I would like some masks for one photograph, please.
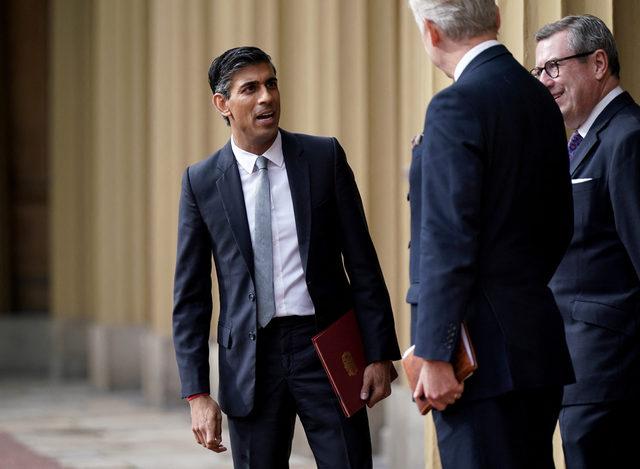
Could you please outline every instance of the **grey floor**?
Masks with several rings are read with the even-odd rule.
[[[168,410],[160,410],[144,405],[139,395],[134,393],[110,393],[100,392],[83,383],[52,384],[45,381],[2,379],[0,383],[0,432],[6,433],[33,452],[57,461],[62,467],[81,469],[118,469],[141,468],[166,469],[232,468],[230,452],[215,454],[201,447],[194,442],[190,428],[188,408]],[[290,465],[292,469],[304,469],[316,467],[311,459],[293,454]],[[0,468],[5,467],[2,462],[3,457],[0,453]],[[228,437],[225,433],[222,439],[228,443]]]

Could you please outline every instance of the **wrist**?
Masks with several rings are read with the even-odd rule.
[[[197,398],[205,396],[208,397],[210,394],[207,392],[203,392],[205,393],[199,393],[188,396],[187,396],[186,400],[190,402]]]

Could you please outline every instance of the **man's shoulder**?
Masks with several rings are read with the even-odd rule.
[[[621,126],[631,132],[636,131],[640,128],[640,107],[629,94],[625,96],[621,96],[622,102],[622,106],[618,112],[613,116],[612,120],[617,126]]]
[[[624,145],[628,140],[632,140],[636,142],[640,142],[640,106],[626,93],[615,99],[605,107],[601,114],[593,125],[594,129],[598,135],[598,139],[606,145],[613,145],[617,146]]]
[[[308,134],[292,132],[280,129],[283,140],[289,140],[294,142],[305,147],[323,146],[328,145],[333,145],[335,141],[335,137],[327,136],[323,136]]]
[[[230,150],[230,144],[228,143],[213,153],[194,163],[188,166],[188,170],[190,174],[194,173],[196,174],[204,171],[207,172],[214,170],[218,167],[223,154]]]

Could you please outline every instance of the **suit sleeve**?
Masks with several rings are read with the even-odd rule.
[[[426,359],[451,361],[459,331],[477,274],[477,253],[479,241],[483,176],[483,136],[480,120],[465,98],[450,88],[433,97],[427,111],[424,133],[424,153],[422,157],[421,223],[420,232],[420,288],[417,312],[416,339],[415,354]]]
[[[344,263],[349,279],[354,307],[362,333],[366,357],[368,362],[384,360],[395,360],[400,358],[390,299],[377,256],[368,228],[360,195],[352,171],[347,162],[344,151],[337,140],[333,139],[335,159],[334,168],[335,191],[342,245],[342,252]]]
[[[619,143],[611,160],[610,177],[610,195],[614,213],[616,230],[625,248],[637,275],[640,279],[640,129],[626,135]]]
[[[182,189],[179,208],[178,239],[174,288],[173,335],[177,362],[181,380],[183,397],[200,393],[210,393],[209,372],[209,349],[208,345],[212,312],[211,281],[211,248],[207,230],[197,205],[191,186],[189,169],[186,169],[182,181]]]

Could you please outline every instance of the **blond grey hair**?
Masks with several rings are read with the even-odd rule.
[[[422,33],[425,20],[429,20],[436,24],[450,39],[455,40],[468,39],[489,32],[497,32],[498,28],[497,19],[497,8],[495,0],[407,0]]]

